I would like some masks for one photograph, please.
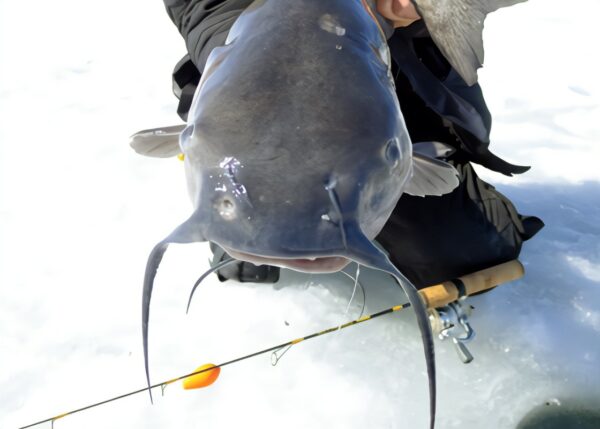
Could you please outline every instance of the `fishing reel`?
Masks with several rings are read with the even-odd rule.
[[[466,364],[473,360],[473,356],[465,345],[475,337],[475,332],[468,321],[474,307],[465,302],[468,296],[483,292],[498,286],[521,278],[524,274],[524,267],[517,259],[473,273],[419,290],[419,294],[428,310],[432,329],[442,341],[451,340],[462,362]]]
[[[474,339],[475,333],[469,321],[473,308],[471,305],[465,303],[466,296],[456,301],[450,303],[446,306],[429,310],[429,317],[432,329],[441,341],[451,340],[460,360],[465,364],[470,363],[474,358],[466,344]]]

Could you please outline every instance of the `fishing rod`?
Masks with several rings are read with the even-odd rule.
[[[464,297],[490,289],[499,285],[522,277],[525,269],[517,259],[487,269],[419,290],[419,294],[433,317],[438,319],[431,322],[441,324],[439,329],[440,337],[452,337],[450,332],[455,323],[465,326],[466,315],[458,314],[458,322],[452,322],[442,310],[450,308],[456,313],[461,307],[450,307]],[[163,389],[168,385],[182,380],[184,389],[193,389],[210,386],[217,379],[220,373],[220,368],[270,352],[276,352],[284,348],[374,319],[379,317],[397,312],[410,307],[410,303],[405,303],[327,329],[271,347],[215,365],[211,364],[206,364],[200,367],[193,372],[98,402],[33,423],[18,428],[25,429],[45,423],[51,423],[68,416],[115,401],[160,387]],[[467,339],[453,336],[453,342],[458,348],[460,354],[470,355],[463,344],[473,336],[472,330]],[[462,355],[463,362],[468,363],[473,359],[465,359]],[[467,331],[471,329],[467,322]]]
[[[378,317],[400,311],[411,306],[409,302],[404,304],[395,306],[373,314],[364,316],[358,319],[318,332],[283,343],[278,345],[221,363],[217,365],[208,364],[204,365],[194,372],[184,375],[127,393],[123,394],[83,407],[64,413],[18,428],[25,429],[45,423],[54,422],[65,417],[87,410],[134,395],[154,389],[158,387],[164,388],[168,385],[178,381],[190,381],[186,384],[192,388],[205,387],[211,384],[215,381],[221,368],[238,362],[271,352],[277,351],[286,347],[295,345],[299,343],[368,321]],[[206,377],[193,378],[200,375],[206,375]]]

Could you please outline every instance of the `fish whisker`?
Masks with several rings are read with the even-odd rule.
[[[344,248],[347,248],[347,241],[345,229],[344,224],[344,220],[340,202],[339,197],[336,192],[335,189],[338,180],[332,179],[324,186],[327,191],[331,202],[335,210],[338,217],[338,224],[340,229],[342,241]]]
[[[233,258],[229,258],[220,262],[211,268],[201,275],[195,283],[192,289],[189,297],[187,306],[186,310],[186,314],[188,314],[192,299],[195,291],[201,282],[209,275],[213,273],[226,266],[238,261]]]

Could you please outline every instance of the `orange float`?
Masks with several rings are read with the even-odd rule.
[[[211,363],[200,366],[194,372],[199,374],[192,375],[183,379],[182,383],[184,389],[188,390],[201,388],[210,386],[212,384],[216,381],[220,374],[220,368]]]

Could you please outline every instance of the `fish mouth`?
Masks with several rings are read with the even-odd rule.
[[[286,268],[296,271],[310,273],[332,273],[340,271],[351,262],[348,258],[338,256],[307,258],[278,258],[262,256],[236,251],[226,247],[222,248],[232,257],[238,260],[249,262],[256,265],[268,265]]]

